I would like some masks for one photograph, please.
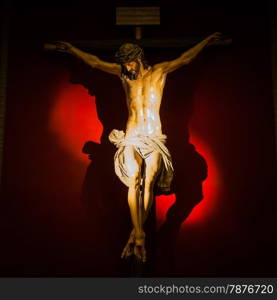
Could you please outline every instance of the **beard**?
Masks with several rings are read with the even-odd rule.
[[[129,71],[125,70],[124,75],[127,76],[128,79],[131,80],[136,80],[138,77],[140,69],[140,65],[141,64],[137,63],[135,70],[133,70]]]

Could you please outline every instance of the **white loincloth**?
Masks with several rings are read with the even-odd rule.
[[[124,184],[129,188],[129,181],[130,177],[127,170],[124,155],[124,150],[125,146],[133,146],[139,155],[144,159],[145,159],[152,153],[156,151],[160,153],[162,157],[163,162],[156,182],[159,192],[164,193],[169,192],[172,179],[173,179],[173,172],[172,159],[170,154],[165,144],[166,139],[166,135],[152,136],[139,135],[134,137],[125,138],[125,132],[114,129],[109,135],[109,139],[118,149],[114,157],[114,161],[115,173]]]

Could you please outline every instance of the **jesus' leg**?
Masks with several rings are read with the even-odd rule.
[[[140,191],[141,171],[142,159],[136,151],[133,146],[127,146],[124,150],[124,155],[125,163],[129,177],[128,202],[130,210],[131,217],[134,229],[122,253],[121,258],[130,256],[133,252],[133,248],[135,243],[135,238],[138,236],[144,236],[144,232],[142,227],[143,225],[143,208],[140,197]]]
[[[146,219],[148,214],[153,203],[153,190],[156,180],[157,177],[160,171],[162,161],[162,157],[160,153],[158,152],[153,152],[150,156],[145,159],[146,168],[145,169],[144,195],[143,199],[144,201],[144,222]]]
[[[153,202],[153,190],[155,182],[160,170],[162,158],[160,153],[154,151],[149,157],[145,159],[145,179],[144,184],[143,205],[140,211],[143,215],[142,216],[142,225],[143,225],[147,217]],[[135,242],[134,253],[137,257],[142,258],[142,261],[146,261],[145,238],[145,234],[141,234],[139,235],[135,234]]]

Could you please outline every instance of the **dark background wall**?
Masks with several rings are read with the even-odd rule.
[[[70,57],[43,52],[43,45],[46,41],[57,40],[75,41],[101,39],[128,39],[133,36],[132,28],[119,28],[115,26],[115,5],[143,5],[143,2],[111,2],[102,5],[89,2],[47,2],[34,5],[14,3],[11,8],[5,136],[1,192],[1,276],[129,276],[125,266],[118,258],[131,227],[125,189],[113,173],[113,156],[115,149],[106,139],[112,128],[124,129],[127,113],[122,89],[117,78],[86,67]],[[201,37],[219,31],[232,37],[234,42],[231,46],[206,49],[192,64],[168,76],[161,112],[165,132],[168,136],[168,146],[173,156],[175,171],[174,191],[177,200],[158,232],[159,251],[151,253],[155,262],[151,268],[150,276],[276,276],[276,195],[274,185],[275,156],[274,143],[274,125],[271,66],[270,16],[267,2],[258,5],[231,1],[201,3],[196,1],[186,4],[176,1],[152,3],[161,6],[161,26],[142,29],[144,38]],[[199,202],[204,202],[202,189],[205,179],[215,190],[212,211],[197,222],[180,226]],[[146,53],[150,64],[174,58],[181,54],[181,49],[151,49]],[[101,145],[92,144],[92,161],[82,153],[82,145],[88,140],[99,142],[102,129]],[[87,136],[82,136],[82,123],[86,113],[90,113],[92,125]],[[83,107],[76,106],[74,100],[59,95],[71,89],[71,83],[76,94],[76,103],[88,103]],[[63,123],[55,120],[65,119],[69,108],[79,116],[71,122]],[[97,50],[93,53],[111,61],[113,52]],[[205,151],[201,153],[193,141],[193,136],[206,145]],[[57,99],[64,97],[57,118],[56,111]],[[212,169],[216,169],[217,176],[208,181]],[[81,144],[73,143],[81,137]],[[214,159],[208,160],[208,151]],[[64,139],[63,132],[70,137]]]

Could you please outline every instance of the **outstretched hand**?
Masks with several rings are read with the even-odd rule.
[[[44,49],[50,51],[56,51],[69,53],[70,50],[73,46],[68,42],[60,41],[56,41],[50,44],[44,44]]]
[[[216,32],[214,33],[207,38],[209,42],[208,44],[209,46],[212,45],[227,45],[231,43],[232,41],[232,39],[230,38],[226,39],[226,37],[223,37],[222,33],[218,32]]]

